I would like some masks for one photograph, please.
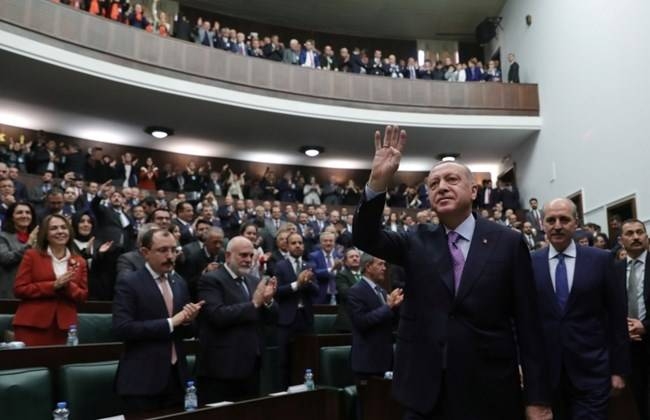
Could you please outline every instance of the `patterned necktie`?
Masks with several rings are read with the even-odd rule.
[[[561,253],[557,255],[558,261],[555,272],[555,283],[556,295],[557,301],[562,311],[564,312],[568,300],[569,294],[568,276],[565,261],[565,254]]]
[[[386,304],[386,298],[385,293],[383,290],[380,286],[376,285],[374,288],[376,293],[380,300],[381,300],[382,304]]]
[[[163,297],[169,317],[173,317],[173,297],[171,287],[167,279],[167,274],[162,274],[159,278],[161,285],[162,293]],[[174,343],[172,340],[171,349],[171,363],[174,364],[177,362],[177,355]]]
[[[301,258],[295,258],[295,272],[297,276],[302,270],[302,265],[300,259]]]
[[[640,312],[638,303],[641,295],[642,294],[640,284],[639,277],[641,265],[641,261],[635,259],[629,261],[629,270],[627,294],[628,302],[628,318],[639,319]]]
[[[454,277],[454,289],[456,294],[458,290],[460,283],[465,262],[464,256],[461,250],[458,246],[457,243],[460,238],[460,236],[457,232],[453,231],[448,231],[448,245],[450,253],[452,257]]]

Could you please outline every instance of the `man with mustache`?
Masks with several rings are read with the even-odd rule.
[[[113,306],[113,329],[117,339],[124,341],[125,350],[120,360],[115,382],[116,391],[124,400],[127,410],[134,413],[172,407],[181,407],[186,382],[189,377],[182,340],[194,335],[192,324],[204,302],[191,303],[189,292],[184,280],[173,271],[176,254],[176,240],[168,231],[153,228],[142,236],[141,252],[146,262],[145,267],[130,273],[117,281]]]
[[[237,401],[259,396],[260,370],[260,358],[265,348],[263,329],[264,324],[276,323],[278,308],[273,298],[277,287],[275,278],[261,281],[250,273],[254,251],[253,244],[244,236],[236,236],[229,241],[226,251],[226,262],[217,269],[206,273],[200,277],[198,285],[198,297],[206,302],[199,319],[199,332],[200,346],[197,358],[197,370],[199,399],[201,404],[223,401]]]
[[[615,273],[611,254],[604,250],[576,245],[573,239],[578,225],[577,208],[571,200],[564,198],[557,198],[544,205],[544,228],[549,244],[548,248],[535,252],[531,255],[537,290],[538,306],[543,327],[544,348],[549,362],[550,383],[553,393],[553,415],[555,419],[606,419],[610,392],[618,393],[626,385],[623,377],[629,370],[625,305],[625,284]]]
[[[406,131],[388,125],[383,140],[379,131],[375,132],[375,151],[370,178],[354,219],[353,240],[360,249],[405,269],[404,299],[401,308],[394,368],[393,395],[405,408],[405,420],[447,420],[519,419],[526,413],[528,419],[550,419],[551,398],[546,379],[546,364],[529,253],[520,233],[476,216],[470,211],[478,190],[470,170],[458,162],[441,162],[434,165],[428,177],[429,200],[440,221],[440,225],[422,225],[415,231],[395,232],[381,228],[381,217],[385,202],[385,192],[399,166],[406,139]],[[523,385],[520,380],[517,363],[521,364]]]
[[[650,320],[647,315],[647,311],[650,306],[650,271],[646,268],[650,262],[648,258],[648,246],[649,242],[646,228],[644,223],[637,219],[627,219],[621,226],[620,242],[627,252],[627,259],[617,262],[618,280],[627,285],[628,311],[628,327],[631,365],[630,386],[635,398],[640,420],[646,420],[650,419],[649,410],[650,350],[647,333],[650,328]]]

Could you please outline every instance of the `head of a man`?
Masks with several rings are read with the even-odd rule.
[[[156,224],[162,229],[166,230],[170,228],[171,222],[171,214],[169,210],[163,208],[159,208],[154,210],[150,217],[150,221]]]
[[[544,225],[547,238],[551,245],[559,252],[564,251],[570,244],[578,227],[577,216],[577,210],[575,205],[571,200],[563,198],[560,198],[549,201],[544,207]]]
[[[164,273],[168,273],[173,270],[177,252],[176,247],[177,245],[175,237],[167,230],[154,228],[147,231],[142,237],[142,239],[140,251],[153,271],[160,274]]]
[[[77,194],[76,189],[71,187],[67,187],[64,192],[64,200],[66,204],[73,204],[77,198]]]
[[[532,210],[536,210],[538,207],[538,200],[535,198],[531,198],[529,201],[530,207]]]
[[[14,184],[12,180],[8,178],[4,178],[6,179],[0,179],[0,197],[13,196],[15,192]]]
[[[176,209],[177,217],[187,223],[191,222],[194,216],[194,209],[191,203],[185,201],[178,204]]]
[[[63,209],[64,203],[63,194],[60,190],[56,189],[51,191],[47,194],[46,201],[49,214],[50,213],[57,213]]]
[[[0,180],[7,179],[9,176],[9,169],[7,164],[3,162],[0,162]]]
[[[344,264],[349,270],[354,271],[359,271],[360,267],[360,260],[361,256],[359,251],[355,248],[350,248],[345,251],[344,256]]]
[[[242,236],[236,236],[229,241],[226,251],[226,263],[230,269],[232,271],[238,276],[244,276],[250,272],[254,253],[254,248],[252,243],[246,238]]]
[[[473,182],[472,174],[468,167],[456,162],[442,162],[435,165],[431,170],[428,179],[429,190],[428,194],[431,205],[437,214],[442,223],[453,229],[461,223],[470,215],[472,207],[472,203],[476,196],[478,186]]]
[[[380,259],[368,254],[364,254],[361,261],[361,266],[364,276],[376,283],[380,285],[383,285],[385,279],[386,269],[386,264],[384,260]]]
[[[335,243],[336,235],[327,231],[320,234],[320,239],[319,237],[321,248],[322,250],[327,253],[331,253],[335,245]]]
[[[204,234],[204,244],[207,251],[210,256],[215,257],[220,253],[223,247],[224,239],[224,233],[222,229],[217,227],[209,227]]]
[[[637,259],[642,253],[648,249],[649,242],[646,228],[644,223],[637,219],[628,219],[622,223],[620,241],[621,245],[626,249],[628,257]]]
[[[207,220],[201,219],[197,220],[197,221],[195,225],[195,235],[198,240],[202,242],[204,242],[206,238],[206,235],[212,226],[211,222]]]
[[[288,249],[290,254],[293,258],[299,258],[303,255],[304,251],[304,245],[303,240],[301,235],[297,233],[291,233],[287,238]]]
[[[288,250],[288,246],[287,239],[290,233],[288,230],[283,230],[279,232],[278,232],[276,236],[276,248],[282,252],[287,252]]]
[[[522,232],[527,235],[531,235],[533,231],[533,228],[531,223],[527,221],[525,223],[524,221],[522,228]]]

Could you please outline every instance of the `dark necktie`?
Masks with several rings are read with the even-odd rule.
[[[250,298],[250,293],[245,283],[244,284],[244,279],[243,277],[239,277],[235,279],[237,280],[236,281],[239,285],[243,292],[245,297],[248,299]]]
[[[564,312],[568,300],[569,294],[568,276],[565,261],[565,254],[560,253],[557,256],[558,261],[555,272],[556,294],[557,301],[562,311]]]
[[[376,293],[382,304],[386,304],[386,298],[384,290],[379,286],[377,284],[374,288]]]

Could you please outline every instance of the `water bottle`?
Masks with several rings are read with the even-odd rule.
[[[79,341],[77,333],[77,329],[76,325],[70,325],[68,332],[67,339],[67,346],[77,346],[79,343]]]
[[[304,383],[307,390],[314,390],[315,386],[313,374],[311,369],[306,369],[304,377],[305,381]]]
[[[53,412],[53,420],[68,420],[69,416],[69,411],[67,408],[67,403],[65,402],[59,402],[57,403],[57,407]]]
[[[187,383],[184,400],[184,407],[185,411],[192,411],[197,409],[198,405],[197,395],[197,391],[193,381],[188,381]]]

